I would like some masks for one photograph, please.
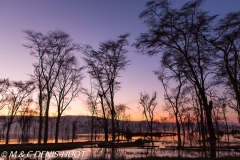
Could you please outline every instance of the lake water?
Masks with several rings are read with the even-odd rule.
[[[63,157],[71,157],[74,159],[81,159],[85,160],[95,158],[93,159],[98,159],[102,157],[110,159],[113,159],[113,155],[117,159],[121,158],[122,159],[128,159],[140,157],[158,156],[165,157],[175,157],[179,156],[184,157],[204,157],[204,153],[199,151],[193,150],[178,150],[168,147],[171,146],[177,146],[177,136],[167,136],[163,137],[154,137],[154,143],[152,148],[152,143],[146,143],[144,147],[138,147],[116,148],[97,148],[97,144],[91,148],[87,145],[86,148],[78,148],[71,150],[59,151],[59,154]],[[217,151],[217,157],[229,156],[240,156],[240,152],[232,150],[228,151]],[[195,147],[199,146],[199,142],[197,137],[190,138],[186,137],[186,141],[184,146],[190,146]],[[90,141],[91,137],[90,134],[78,134],[74,142],[83,142]],[[231,146],[236,145],[240,146],[240,139],[236,138],[229,134],[230,138],[229,142]],[[218,146],[227,146],[227,136],[225,135],[218,141],[221,142],[216,145]],[[104,141],[104,134],[100,134],[96,136],[96,141]],[[71,138],[65,139],[61,138],[63,139],[59,139],[59,143],[64,142],[71,142]],[[28,143],[37,143],[37,139],[30,139]],[[18,140],[14,139],[10,139],[10,143],[18,143]],[[132,141],[136,140],[144,137],[133,137]],[[55,139],[51,139],[47,142],[53,143]],[[2,143],[6,142],[2,138]],[[51,158],[46,157],[47,160]],[[95,141],[95,136],[93,138]]]
[[[155,146],[156,147],[152,147],[152,143],[147,144],[146,143],[144,148],[142,147],[138,147],[116,148],[99,148],[95,147],[91,148],[78,148],[73,150],[63,151],[66,156],[67,151],[70,155],[74,155],[72,153],[83,153],[85,154],[81,157],[76,157],[72,156],[73,159],[92,159],[90,158],[98,159],[102,157],[110,159],[113,159],[113,155],[115,159],[128,159],[140,157],[158,156],[165,157],[175,157],[179,156],[184,157],[204,157],[204,156],[203,152],[198,151],[194,150],[181,150],[171,149],[166,146],[176,146],[177,144],[177,136],[167,136],[165,137],[155,137],[154,140],[153,146]],[[217,151],[217,154],[216,152],[217,157],[230,156],[240,156],[240,152],[236,151],[232,149],[233,150],[225,151]],[[199,146],[199,144],[197,138],[191,138],[193,139],[186,138],[185,146],[191,146],[195,147]],[[218,141],[217,146],[227,146],[227,136],[225,135]],[[240,140],[230,135],[230,141],[229,139],[230,145],[236,145],[240,146]],[[81,137],[86,141],[86,140],[90,140],[90,135],[86,134],[87,135],[78,135]],[[99,140],[103,140],[103,134],[96,139]],[[134,136],[133,141],[139,138],[144,138],[142,137],[135,137]],[[208,155],[209,157],[209,153],[208,151]]]

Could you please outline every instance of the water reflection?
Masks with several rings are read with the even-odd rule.
[[[156,147],[152,148],[141,148],[134,147],[130,148],[85,148],[86,151],[84,157],[81,159],[87,159],[85,160],[93,159],[91,160],[100,159],[112,159],[110,160],[117,159],[122,159],[122,160],[134,158],[153,157],[157,156],[162,157],[177,157],[180,152],[181,157],[192,157],[190,158],[199,157],[203,157],[203,155],[201,152],[192,150],[171,150],[169,149]],[[232,155],[230,156],[240,156],[240,154],[239,153],[232,150],[230,151],[220,151],[216,154],[220,157]],[[78,149],[71,150],[73,151],[82,150],[82,148],[78,148]]]
[[[178,149],[173,147],[173,146],[177,146],[177,138],[174,136],[167,136],[165,137],[155,137],[153,143],[146,143],[144,147],[136,147],[114,148],[85,148],[86,152],[85,157],[82,158],[85,159],[126,159],[146,157],[156,156],[163,157],[199,157],[204,157],[205,155],[202,149],[201,148],[201,143],[200,143],[198,138],[196,137],[186,137],[185,147],[187,148],[183,149]],[[225,136],[222,137],[218,140],[217,147],[221,147],[228,146],[228,145],[233,146],[240,145],[240,143],[239,139],[237,139],[230,135],[230,137],[229,144]],[[240,156],[240,153],[236,150],[232,149],[228,150],[219,148],[221,149],[217,149],[217,157],[232,156]],[[210,156],[210,152],[207,148],[207,156]],[[143,137],[134,137],[133,141],[137,139]],[[83,148],[79,148],[74,150],[76,151]]]
[[[185,149],[177,149],[176,147],[178,142],[177,140],[177,136],[173,136],[153,137],[153,142],[147,143],[144,144],[144,147],[136,147],[114,148],[101,148],[96,144],[92,146],[90,145],[86,146],[83,148],[78,148],[71,150],[66,150],[71,152],[74,151],[85,151],[84,156],[80,158],[88,160],[90,159],[94,160],[95,159],[112,159],[110,160],[119,159],[123,160],[127,159],[156,156],[163,157],[205,157],[203,150],[201,148],[201,143],[198,135],[196,135],[192,137],[186,136],[184,144]],[[224,134],[217,142],[217,147],[232,146],[240,146],[240,139],[236,138],[229,134],[229,143],[228,138]],[[217,157],[230,156],[240,156],[240,152],[234,149],[228,150],[221,148],[218,150],[217,148]],[[90,141],[92,135],[88,134],[78,134],[76,137],[75,142],[83,142]],[[99,133],[95,140],[99,141],[104,141],[104,135]],[[71,140],[66,138],[58,141],[61,142],[71,142]],[[137,136],[133,137],[132,141],[142,138],[142,139],[145,137]],[[30,139],[29,142],[31,143],[35,143],[38,141],[35,139]],[[11,139],[11,143],[17,143],[17,139]],[[54,140],[50,138],[49,143],[54,142]],[[208,157],[210,153],[207,149]],[[74,157],[71,159],[80,159]],[[123,142],[116,142],[120,144]]]

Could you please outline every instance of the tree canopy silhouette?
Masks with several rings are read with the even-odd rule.
[[[41,136],[43,125],[43,111],[45,115],[44,132],[44,143],[47,143],[48,139],[48,124],[50,103],[53,96],[54,87],[56,86],[58,78],[67,65],[72,62],[72,55],[71,57],[72,52],[80,50],[80,45],[73,42],[73,39],[71,39],[70,35],[60,30],[50,31],[45,34],[40,32],[36,32],[31,30],[23,30],[26,35],[26,39],[30,41],[30,44],[23,45],[30,49],[30,54],[35,57],[38,61],[37,63],[33,64],[34,68],[34,73],[32,77],[38,87],[39,93],[39,106],[40,110],[39,117],[39,130],[38,143],[41,143]],[[43,102],[45,101],[45,107]],[[45,109],[45,111],[42,110]]]
[[[117,79],[120,75],[120,74],[126,67],[129,63],[130,62],[127,58],[126,53],[127,55],[127,51],[124,47],[129,44],[128,43],[127,38],[130,34],[123,34],[125,35],[120,35],[117,40],[110,40],[103,42],[100,43],[100,46],[98,51],[93,50],[91,46],[87,46],[84,53],[85,55],[84,59],[86,63],[88,68],[88,72],[92,78],[96,80],[99,87],[100,88],[99,95],[102,100],[102,97],[105,101],[110,110],[111,115],[112,129],[112,137],[114,142],[115,140],[115,125],[114,121],[116,112],[115,113],[115,108],[114,99],[116,91],[120,89],[120,84],[121,84]],[[104,113],[104,108],[102,105],[102,107]]]
[[[206,12],[201,10],[202,0],[196,0],[186,3],[179,9],[173,9],[168,1],[163,0],[159,1],[151,1],[147,2],[145,10],[140,14],[140,18],[144,20],[144,24],[147,24],[148,29],[145,33],[141,33],[134,45],[137,49],[138,52],[152,56],[156,54],[162,53],[162,58],[161,65],[167,64],[175,70],[179,70],[184,74],[182,74],[194,88],[198,97],[199,102],[205,110],[209,134],[210,135],[211,157],[216,157],[215,147],[216,143],[216,139],[214,129],[212,122],[212,103],[208,103],[207,96],[207,91],[214,86],[210,78],[209,78],[212,72],[214,61],[212,48],[201,35],[205,35],[210,34],[211,30],[210,30],[212,22],[216,19],[216,15],[211,16]]]

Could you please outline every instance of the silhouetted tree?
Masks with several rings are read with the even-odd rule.
[[[67,108],[72,100],[77,97],[80,91],[80,85],[83,78],[83,74],[82,73],[83,67],[80,67],[77,60],[75,56],[71,55],[67,55],[62,59],[61,63],[62,68],[59,72],[59,76],[55,78],[57,79],[53,92],[53,94],[55,98],[57,106],[57,116],[55,130],[55,143],[58,143],[58,139],[59,125],[61,117],[63,113]]]
[[[109,114],[109,108],[105,106],[107,105],[104,103],[103,94],[99,93],[98,96],[100,97],[101,111],[102,116],[100,117],[103,117],[103,121],[102,124],[100,119],[99,123],[100,122],[102,125],[104,129],[105,135],[105,141],[108,141],[108,136],[109,124],[109,120],[108,122],[109,118],[110,118],[108,112]]]
[[[10,82],[10,88],[9,86],[7,93],[8,105],[8,118],[7,123],[6,140],[6,144],[10,143],[9,142],[9,135],[12,123],[15,123],[14,118],[18,112],[20,107],[23,106],[29,106],[32,101],[30,95],[33,91],[35,87],[33,82],[31,81],[24,82],[20,81],[12,81],[14,82]]]
[[[40,144],[42,140],[42,136],[43,124],[44,118],[43,118],[45,114],[44,115],[46,108],[47,100],[46,87],[46,83],[45,83],[43,78],[43,74],[40,67],[38,65],[34,64],[34,72],[32,76],[31,74],[32,79],[35,81],[38,91],[38,100],[39,116],[38,115],[39,119],[38,124],[39,124],[38,129],[38,144]],[[42,60],[42,57],[40,57],[40,59],[39,64]]]
[[[240,124],[240,26],[240,11],[237,12],[233,12],[228,14],[223,18],[217,21],[217,22],[213,29],[213,33],[208,35],[202,34],[205,39],[215,47],[216,57],[216,78],[217,82],[223,84],[229,96],[233,99],[233,102],[228,105],[235,110],[238,115],[238,120]]]
[[[151,139],[152,139],[153,123],[154,118],[155,114],[155,111],[154,111],[157,105],[157,101],[156,100],[157,96],[157,92],[153,92],[152,97],[147,93],[140,93],[140,98],[139,102],[140,106],[139,107],[142,111],[142,112],[145,117],[149,128],[151,133]]]
[[[199,140],[203,141],[202,142],[203,148],[203,152],[206,158],[207,155],[206,148],[206,131],[205,118],[206,120],[204,110],[202,104],[200,104],[198,99],[199,99],[194,89],[195,88],[191,88],[190,92],[191,98],[191,103],[193,108],[193,112],[195,115],[197,119],[197,121],[199,132]]]
[[[1,127],[0,134],[0,138],[1,142],[3,139],[5,142],[5,130],[7,126],[7,121],[8,117],[6,116],[0,116]]]
[[[212,71],[214,62],[212,49],[204,38],[200,34],[210,34],[211,23],[217,16],[209,16],[207,12],[202,11],[199,7],[203,4],[201,0],[197,0],[189,2],[184,5],[179,9],[172,9],[170,4],[167,0],[151,1],[147,2],[146,9],[140,14],[140,18],[142,18],[149,29],[146,33],[142,33],[137,39],[135,46],[140,53],[147,54],[151,56],[160,53],[167,56],[169,65],[174,67],[180,69],[184,76],[194,88],[198,97],[199,102],[203,107],[205,111],[210,139],[211,157],[216,157],[216,139],[212,121],[212,102],[208,103],[207,96],[207,90],[214,86],[209,77]]]
[[[166,106],[168,110],[169,113],[173,113],[175,120],[177,129],[178,141],[178,147],[182,146],[181,135],[181,127],[180,125],[182,121],[181,110],[181,106],[182,108],[186,104],[188,100],[187,100],[186,96],[188,93],[187,87],[183,86],[186,84],[186,81],[184,81],[183,76],[180,70],[172,68],[172,67],[167,64],[164,63],[165,60],[163,56],[162,63],[163,68],[153,72],[158,76],[158,78],[162,83],[164,90],[164,97],[166,102]],[[170,86],[174,86],[174,83],[177,83],[177,86],[175,88],[173,87],[170,88]],[[165,70],[167,70],[171,73],[169,73]]]
[[[73,143],[76,137],[76,135],[77,125],[76,127],[77,121],[73,121],[72,126],[72,141]]]
[[[226,108],[226,104],[224,103],[222,103],[222,110],[225,123],[226,132],[228,141],[228,148],[230,144],[229,141],[230,143],[229,138],[229,131],[228,118],[226,116],[227,109]]]
[[[87,47],[85,51],[85,55],[84,59],[87,64],[88,69],[88,73],[90,74],[92,78],[96,80],[98,84],[100,89],[99,96],[101,100],[102,109],[104,109],[103,105],[102,100],[104,100],[109,108],[110,110],[111,115],[112,137],[114,142],[115,140],[115,124],[114,120],[115,116],[115,108],[114,99],[116,91],[120,89],[120,82],[117,81],[117,79],[120,75],[121,71],[123,71],[129,63],[129,61],[126,56],[127,50],[123,48],[128,44],[127,38],[130,34],[127,34],[119,36],[118,40],[111,40],[104,42],[100,43],[100,46],[98,51],[94,51],[90,46]],[[104,110],[102,111],[105,112]]]
[[[26,37],[30,42],[31,44],[23,45],[31,50],[30,54],[37,58],[38,62],[33,65],[35,73],[32,77],[36,82],[39,92],[39,97],[40,117],[41,119],[41,111],[43,107],[43,96],[45,93],[46,101],[45,112],[44,139],[44,143],[47,143],[48,137],[48,128],[49,111],[51,99],[53,95],[53,91],[55,86],[57,82],[57,78],[61,72],[60,72],[64,67],[64,61],[72,52],[80,49],[79,44],[75,44],[68,34],[60,30],[50,31],[48,33],[44,34],[40,32],[36,32],[29,30],[25,30],[24,33],[28,36]],[[39,130],[41,130],[42,130],[42,126],[39,126]],[[41,125],[42,120],[40,120],[40,125]],[[39,131],[39,135],[41,132]]]
[[[22,106],[20,111],[19,109],[20,114],[17,119],[17,120],[19,124],[20,129],[21,127],[21,142],[22,144],[30,142],[29,141],[30,136],[31,132],[30,132],[34,121],[34,117],[35,117],[37,112],[32,109],[28,106]]]
[[[93,139],[94,123],[94,115],[97,115],[97,107],[98,103],[97,100],[98,96],[98,92],[94,91],[94,81],[93,83],[91,78],[90,81],[90,83],[91,87],[89,92],[87,89],[83,89],[83,92],[87,97],[86,105],[88,110],[90,111],[91,117],[91,142]]]
[[[115,106],[116,115],[115,116],[117,128],[116,126],[118,134],[118,141],[120,138],[120,133],[126,130],[127,129],[123,127],[125,127],[124,125],[125,115],[126,117],[125,112],[128,107],[126,105],[122,104],[119,104]]]
[[[6,94],[8,89],[10,85],[9,80],[7,79],[0,79],[0,110],[4,108],[4,105],[5,107],[8,103],[7,96],[7,94]]]

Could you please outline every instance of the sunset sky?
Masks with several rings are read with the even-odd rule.
[[[130,46],[126,48],[129,50],[128,57],[131,61],[131,63],[124,72],[119,80],[123,83],[121,90],[117,92],[115,104],[121,103],[127,105],[130,109],[126,112],[131,115],[132,120],[139,120],[142,116],[138,108],[138,101],[140,92],[147,92],[151,93],[157,90],[158,96],[158,105],[156,110],[159,116],[167,115],[167,113],[163,113],[162,108],[164,104],[163,97],[163,90],[161,84],[153,73],[153,70],[157,69],[159,65],[160,55],[153,57],[145,56],[135,53],[135,48],[131,46],[139,34],[147,30],[142,21],[138,17],[145,7],[146,0],[56,0],[41,0],[37,1],[25,0],[0,0],[0,78],[8,78],[11,80],[28,80],[30,75],[33,71],[32,65],[36,60],[34,57],[30,56],[29,51],[21,45],[28,43],[22,30],[29,29],[45,33],[50,30],[60,29],[70,34],[74,41],[78,43],[91,45],[94,49],[98,48],[99,42],[111,39],[115,39],[118,35],[126,33],[131,33],[129,40]],[[216,1],[210,0],[206,0],[203,9],[213,14],[219,14],[223,15],[232,11],[236,11],[240,9],[240,0],[220,0]],[[67,111],[67,114],[73,114],[78,115],[89,114],[84,105],[85,96],[81,95],[71,105],[71,110]],[[173,0],[174,7],[179,7],[188,1],[186,0]],[[87,74],[83,82],[83,87],[89,86],[89,78]],[[75,54],[83,65],[81,51]],[[231,120],[236,121],[236,118]]]

